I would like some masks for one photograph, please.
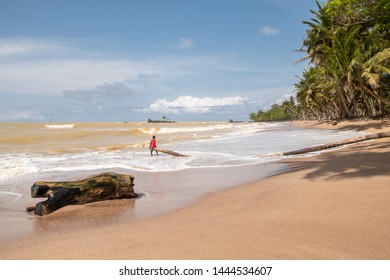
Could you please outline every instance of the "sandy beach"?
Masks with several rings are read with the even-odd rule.
[[[59,260],[68,259],[74,260],[85,259],[95,260],[122,259],[147,260],[248,259],[264,259],[275,260],[282,259],[305,260],[312,259],[335,260],[355,259],[366,260],[390,260],[390,138],[385,138],[359,143],[340,149],[325,152],[317,156],[302,158],[289,158],[284,160],[290,168],[285,172],[254,183],[212,194],[185,208],[158,216],[137,221],[97,228],[85,227],[82,231],[62,232],[43,236],[33,236],[19,240],[0,243],[0,259],[55,259]],[[363,130],[372,133],[390,130],[390,122],[355,120],[357,121],[344,121],[335,126],[326,123],[312,122],[298,122],[294,125],[315,128]]]

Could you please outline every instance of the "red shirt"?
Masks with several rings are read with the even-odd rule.
[[[153,138],[150,142],[150,148],[153,149],[157,147],[156,140],[154,139]]]

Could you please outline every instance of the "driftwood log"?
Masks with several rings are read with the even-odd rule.
[[[295,155],[307,153],[322,150],[336,147],[349,144],[356,143],[369,140],[382,138],[389,137],[390,137],[390,131],[388,132],[384,132],[372,134],[367,135],[359,137],[347,139],[342,141],[335,142],[317,146],[296,150],[288,152],[281,153],[282,156]]]
[[[31,196],[34,198],[47,197],[47,200],[37,203],[36,206],[30,207],[26,209],[29,212],[34,211],[35,214],[41,216],[49,214],[67,205],[78,205],[105,200],[120,199],[125,199],[136,198],[137,195],[134,191],[134,176],[108,172],[89,177],[85,179],[76,181],[42,182],[44,181],[35,182],[31,188]]]

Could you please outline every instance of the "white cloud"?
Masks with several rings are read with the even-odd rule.
[[[123,83],[130,86],[134,91],[156,94],[165,94],[178,89],[183,89],[187,91],[182,95],[194,95],[202,85],[220,83],[229,84],[223,76],[238,77],[237,73],[252,73],[257,71],[257,67],[250,67],[246,64],[241,63],[238,56],[234,54],[217,54],[213,56],[164,56],[151,59],[144,59],[132,60],[128,58],[118,59],[108,58],[102,55],[97,55],[92,57],[88,55],[84,56],[84,52],[75,48],[68,48],[60,43],[43,44],[44,41],[21,40],[13,43],[14,47],[4,47],[3,53],[15,53],[30,52],[22,58],[13,56],[0,57],[0,93],[15,93],[47,95],[62,95],[64,91],[76,91],[96,88],[103,84]],[[45,47],[57,46],[63,50],[57,53],[53,51],[51,57],[46,57],[41,52]],[[182,38],[181,47],[190,47],[194,42],[190,40]],[[25,46],[21,42],[26,42]]]
[[[38,60],[8,61],[0,64],[0,76],[1,92],[10,92],[32,94],[61,95],[64,90],[91,88],[104,83],[115,83],[134,80],[138,79],[141,73],[150,73],[150,75],[161,76],[162,69],[158,62],[150,61],[113,60],[71,59],[36,59]]]
[[[183,113],[210,113],[215,112],[222,109],[226,112],[226,107],[245,106],[247,100],[238,96],[232,97],[216,98],[206,97],[180,96],[178,98],[172,101],[168,101],[167,99],[160,99],[151,104],[149,108],[144,110],[146,112],[153,112],[172,113],[176,114]]]
[[[65,48],[61,45],[53,42],[42,40],[36,40],[22,39],[18,40],[4,39],[0,39],[0,56],[13,56],[18,55],[35,54],[39,54],[47,52],[64,50]]]
[[[65,43],[58,41],[53,41],[41,39],[0,39],[0,93],[15,93],[47,95],[62,95],[63,91],[85,89],[97,87],[105,83],[109,84],[118,83],[128,83],[132,81],[137,81],[138,85],[144,85],[151,82],[158,82],[158,79],[169,71],[165,68],[170,66],[166,63],[162,63],[158,60],[151,60],[147,59],[141,60],[107,58],[101,54],[92,54],[84,50],[72,47]]]
[[[274,35],[276,35],[280,33],[280,30],[279,29],[267,26],[264,26],[259,28],[259,33],[263,35],[269,36]]]
[[[289,93],[283,94],[281,97],[274,101],[275,104],[282,104],[285,100],[289,100],[291,96],[294,96],[294,93],[292,91]]]
[[[194,41],[187,38],[183,38],[181,37],[177,39],[179,39],[178,45],[177,43],[175,46],[177,49],[184,49],[193,47],[194,43]]]
[[[275,74],[268,68],[263,70],[257,65],[243,62],[238,54],[228,53],[209,55],[189,55],[155,56],[151,59],[132,59],[127,56],[120,58],[116,55],[114,60],[109,54],[94,54],[57,42],[25,40],[2,45],[0,60],[0,96],[9,96],[9,103],[15,110],[9,113],[8,118],[17,119],[39,118],[63,115],[67,112],[72,112],[76,115],[94,113],[99,109],[106,112],[110,111],[110,115],[138,113],[142,114],[157,112],[182,114],[191,113],[198,113],[205,117],[214,114],[246,114],[259,104],[266,104],[280,97],[279,92],[263,89],[274,85],[274,79],[280,84],[280,70]],[[195,42],[181,37],[181,47],[191,47]],[[41,112],[16,109],[22,106],[40,108]],[[20,96],[24,95],[24,104],[20,105],[16,96]],[[196,97],[200,94],[211,97]],[[46,99],[50,100],[50,104],[46,104]],[[36,101],[38,95],[42,100]],[[8,117],[3,113],[2,119]],[[47,50],[50,56],[44,55]]]

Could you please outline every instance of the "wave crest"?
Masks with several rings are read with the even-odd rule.
[[[45,125],[46,128],[51,129],[70,129],[74,128],[75,125],[73,124],[53,124],[49,125]]]

